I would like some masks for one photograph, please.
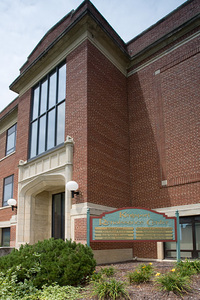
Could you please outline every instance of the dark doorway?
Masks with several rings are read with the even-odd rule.
[[[181,217],[180,220],[180,242],[181,258],[200,258],[200,216],[190,216],[188,217]],[[167,242],[166,244],[165,242],[165,258],[175,258],[176,256],[176,243]]]
[[[56,238],[54,239],[59,239],[59,238],[64,240],[65,238],[65,193],[63,192],[64,193],[54,194],[52,197],[52,237]]]

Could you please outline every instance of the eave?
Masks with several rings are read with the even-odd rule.
[[[20,95],[24,93],[25,91],[36,83],[35,80],[41,73],[41,77],[48,73],[51,70],[49,68],[56,64],[63,59],[80,44],[87,39],[89,40],[103,51],[104,51],[110,54],[110,57],[113,57],[113,61],[118,62],[119,67],[125,74],[128,64],[129,60],[129,56],[126,51],[125,47],[125,43],[121,40],[120,44],[119,41],[120,37],[118,35],[118,40],[113,37],[112,31],[116,34],[110,26],[111,33],[109,33],[108,29],[104,26],[92,12],[88,7],[73,23],[69,26],[32,62],[15,80],[10,86],[10,89]]]

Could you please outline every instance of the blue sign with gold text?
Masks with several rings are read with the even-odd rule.
[[[128,241],[126,242],[135,241],[177,241],[176,228],[176,217],[168,217],[163,213],[159,213],[155,211],[147,209],[137,208],[123,208],[111,212],[105,213],[97,217],[90,217],[90,242],[117,241]]]

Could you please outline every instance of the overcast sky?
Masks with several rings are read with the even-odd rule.
[[[81,0],[0,0],[0,90],[0,112],[18,95],[9,90],[9,86],[16,78],[19,74],[19,69],[25,62],[29,54],[49,29],[70,11],[77,8],[82,2]],[[94,0],[91,1],[125,42],[127,42],[134,37],[155,23],[180,5],[186,1],[183,0]]]

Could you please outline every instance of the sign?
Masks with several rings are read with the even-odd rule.
[[[124,208],[105,213],[97,217],[90,217],[90,242],[114,242],[121,241],[125,242],[138,241],[163,241],[161,242],[169,241],[173,241],[172,242],[177,240],[176,227],[176,217],[168,217],[163,213],[159,213],[155,211],[149,209],[135,208],[131,208],[127,207],[129,208]]]

